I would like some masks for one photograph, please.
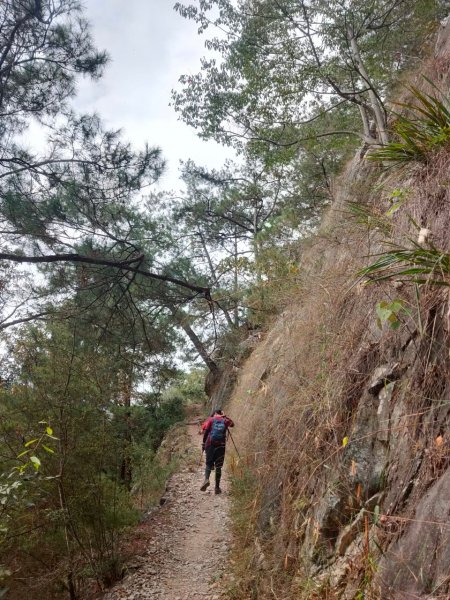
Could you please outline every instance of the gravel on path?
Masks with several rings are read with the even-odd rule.
[[[165,502],[149,519],[149,536],[147,548],[144,555],[136,558],[136,570],[128,575],[117,585],[104,595],[104,600],[192,600],[206,598],[210,600],[217,600],[227,597],[221,580],[226,566],[228,553],[231,543],[231,530],[230,526],[228,484],[225,465],[222,488],[223,493],[219,495],[214,494],[214,472],[212,476],[212,483],[206,492],[201,492],[200,487],[203,480],[204,464],[194,470],[186,467],[171,477],[166,487]],[[200,446],[196,427],[188,424],[191,435],[192,445]]]

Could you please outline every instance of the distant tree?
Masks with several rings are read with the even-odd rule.
[[[219,318],[223,314],[225,325],[232,329],[240,325],[245,312],[245,298],[253,285],[260,286],[268,276],[265,259],[273,248],[289,244],[294,238],[305,234],[314,227],[321,210],[330,198],[330,191],[324,181],[330,177],[328,156],[319,166],[308,162],[306,157],[302,157],[302,162],[290,159],[286,164],[278,158],[275,162],[260,159],[250,154],[245,154],[243,163],[227,162],[220,170],[208,170],[190,161],[184,162],[182,174],[186,187],[186,192],[174,200],[171,221],[177,226],[174,230],[180,242],[177,246],[180,252],[197,271],[202,274],[207,285],[214,286]],[[191,314],[202,318],[198,312],[195,303],[190,306]]]
[[[240,266],[253,264],[258,278],[260,277],[259,252],[259,233],[280,215],[288,203],[287,186],[283,184],[284,171],[281,166],[277,169],[269,169],[260,161],[250,158],[242,165],[228,163],[219,171],[207,171],[191,162],[185,163],[183,175],[188,190],[185,202],[178,207],[178,215],[183,216],[187,227],[195,232],[204,255],[207,259],[211,276],[217,281],[220,275],[225,278],[230,271],[233,281],[233,293],[238,294]],[[208,246],[221,256],[218,265],[214,268]],[[235,326],[239,324],[235,317]]]

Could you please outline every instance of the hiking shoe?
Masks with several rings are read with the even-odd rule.
[[[200,489],[201,491],[205,491],[209,486],[210,484],[209,480],[205,479],[205,480],[202,485]]]
[[[215,488],[215,494],[221,494],[222,492],[221,488],[217,486]]]

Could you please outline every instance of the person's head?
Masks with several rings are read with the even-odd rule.
[[[222,410],[218,409],[214,410],[214,415],[220,415],[222,416],[224,414]]]

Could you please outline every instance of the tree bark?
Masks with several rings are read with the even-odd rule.
[[[260,308],[264,307],[265,296],[265,292],[263,283],[262,278],[261,266],[260,261],[260,251],[258,238],[259,226],[259,221],[258,219],[259,215],[258,211],[259,205],[261,201],[260,198],[256,197],[254,203],[253,232],[253,244],[254,258],[256,273],[256,281],[260,304],[261,302]]]
[[[238,258],[238,253],[237,232],[235,228],[234,237],[234,257],[235,261],[234,268],[234,280],[233,284],[234,300],[234,324],[237,329],[239,326],[239,322],[238,303],[237,299],[238,295],[238,266],[237,262]]]
[[[188,289],[204,296],[207,300],[211,300],[210,288],[195,285],[170,276],[160,275],[140,268],[139,265],[145,257],[142,255],[131,259],[123,260],[106,259],[99,257],[93,257],[77,254],[61,254],[38,256],[28,256],[5,253],[0,253],[0,260],[6,260],[14,262],[33,264],[60,262],[82,263],[103,266],[107,266],[143,275],[142,276],[177,285]]]
[[[383,145],[387,144],[389,141],[388,135],[386,129],[386,120],[381,103],[380,99],[375,92],[374,87],[371,81],[361,57],[358,45],[352,31],[349,29],[347,33],[350,44],[352,55],[360,75],[369,87],[368,93],[378,132],[379,140]]]
[[[373,140],[371,135],[370,133],[370,129],[369,120],[366,107],[365,107],[361,105],[358,107],[359,109],[363,125],[364,136],[367,143],[375,142],[377,140]]]

